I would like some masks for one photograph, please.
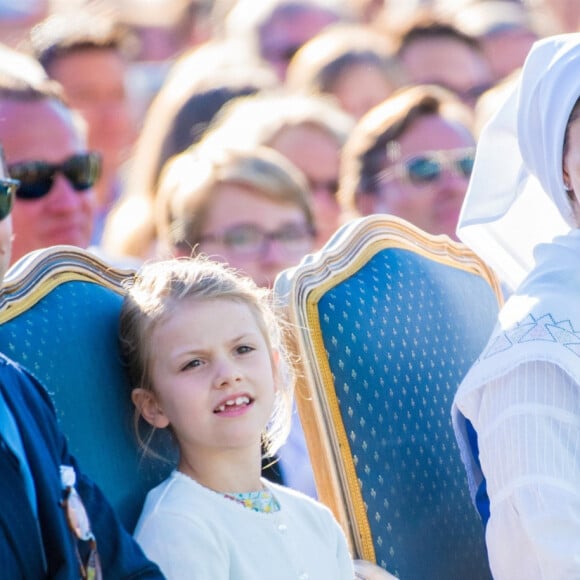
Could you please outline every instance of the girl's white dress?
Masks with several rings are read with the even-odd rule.
[[[299,492],[261,480],[280,503],[280,510],[270,513],[257,512],[202,486],[182,473],[174,471],[168,479],[149,492],[135,532],[135,537],[149,558],[158,564],[168,580],[274,580],[353,580],[354,570],[344,534],[329,509]]]

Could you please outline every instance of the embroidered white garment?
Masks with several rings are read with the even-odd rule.
[[[573,230],[566,236],[558,237],[550,244],[541,244],[536,251],[537,266],[507,302],[501,312],[498,325],[482,354],[459,387],[453,406],[453,421],[463,459],[467,467],[472,498],[485,475],[492,511],[485,535],[491,567],[495,579],[542,578],[580,578],[580,230]],[[481,471],[469,446],[465,418],[473,424],[478,436]]]
[[[580,231],[576,228],[562,178],[563,146],[567,122],[580,93],[580,33],[545,38],[533,45],[516,88],[485,129],[478,145],[474,172],[460,218],[458,236],[490,264],[508,286],[517,288],[500,312],[498,322],[488,344],[459,387],[452,408],[452,418],[474,501],[484,479],[490,503],[490,516],[485,533],[491,569],[495,579],[580,578]],[[467,419],[476,430],[480,467],[468,439]]]
[[[567,232],[572,224],[571,208],[566,196],[562,175],[562,145],[567,120],[578,97],[580,58],[579,42],[580,34],[575,33],[550,37],[535,43],[525,63],[519,83],[481,133],[478,144],[474,168],[459,220],[457,231],[458,237],[478,254],[494,269],[505,284],[513,290],[533,267],[533,249],[537,244]]]

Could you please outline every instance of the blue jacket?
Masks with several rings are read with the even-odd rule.
[[[54,409],[46,391],[33,377],[15,363],[0,354],[0,389],[17,423],[34,482],[37,497],[40,534],[27,496],[17,460],[4,445],[0,445],[0,574],[2,578],[35,580],[47,577],[61,580],[78,579],[79,573],[74,541],[61,506],[62,494],[60,479],[60,465],[72,465],[77,473],[77,488],[90,518],[93,532],[96,537],[105,579],[153,579],[164,578],[158,568],[146,559],[138,546],[123,527],[99,489],[82,474],[73,458],[68,453],[66,440],[58,427]],[[42,545],[47,559],[47,572],[43,571]],[[86,548],[82,542],[78,545],[82,553]]]

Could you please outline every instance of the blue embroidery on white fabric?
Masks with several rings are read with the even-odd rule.
[[[531,314],[518,324],[495,338],[487,347],[481,358],[486,359],[510,349],[515,345],[539,341],[550,343],[557,343],[565,347],[575,355],[580,357],[580,332],[575,331],[570,321],[566,320],[556,322],[551,314],[546,314],[537,319]]]

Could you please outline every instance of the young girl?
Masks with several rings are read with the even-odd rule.
[[[268,303],[268,291],[218,263],[201,258],[183,258],[145,265],[129,288],[122,310],[120,327],[122,351],[133,390],[132,399],[140,415],[155,429],[170,428],[179,446],[179,465],[167,480],[149,493],[134,535],[147,555],[159,565],[168,579],[283,579],[352,580],[355,574],[344,535],[329,510],[312,499],[261,478],[261,451],[263,442],[269,453],[275,452],[287,435],[294,377],[282,344],[282,331]]]

